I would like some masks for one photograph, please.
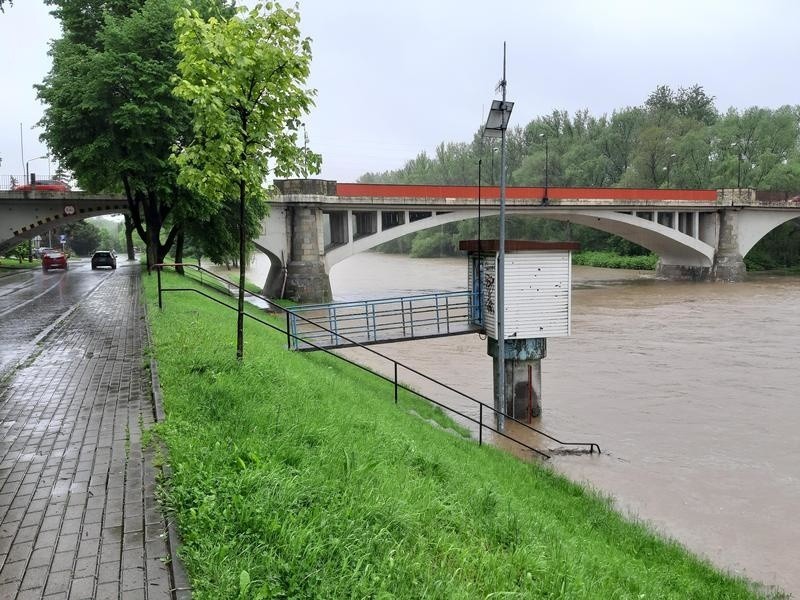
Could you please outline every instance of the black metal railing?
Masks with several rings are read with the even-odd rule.
[[[391,363],[393,367],[393,378],[388,377],[328,349],[303,339],[303,343],[355,366],[393,384],[394,402],[398,403],[400,389],[417,396],[456,415],[478,427],[478,443],[482,445],[484,428],[546,459],[552,458],[549,454],[491,425],[491,420],[484,422],[484,410],[489,411],[493,416],[512,422],[529,431],[563,446],[588,447],[588,453],[601,452],[599,445],[593,442],[565,442],[549,434],[504,413],[491,406],[425,374],[354,340],[349,340],[345,336],[329,331],[333,335],[346,340],[350,346],[358,347]],[[429,397],[401,383],[398,375],[399,367],[461,397],[476,404],[478,408],[478,418]],[[161,277],[161,269],[181,267],[185,269],[194,269],[223,284],[220,288],[201,281],[202,285],[207,285],[222,293],[231,288],[238,290],[239,286],[231,281],[197,265],[174,263],[161,263],[155,265],[158,284],[158,308],[163,309],[163,292],[189,292],[196,293],[232,310],[239,309],[194,287],[163,287]],[[262,295],[247,291],[246,294],[260,299],[276,311],[284,312],[286,316],[286,329],[282,328],[247,312],[245,316],[287,336],[287,349],[293,348],[293,338],[298,337],[292,330],[290,323],[292,312]],[[300,315],[296,315],[299,320],[309,321]],[[316,326],[321,325],[308,321]]]

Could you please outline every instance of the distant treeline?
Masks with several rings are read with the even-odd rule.
[[[544,186],[546,168],[550,187],[743,188],[800,192],[800,106],[785,106],[775,109],[754,107],[742,111],[732,108],[723,114],[700,85],[674,91],[669,86],[659,86],[640,107],[628,107],[597,118],[584,110],[572,115],[559,110],[507,131],[507,181],[509,186]],[[498,185],[500,161],[497,140],[483,140],[479,129],[470,143],[451,142],[439,144],[433,157],[421,153],[399,170],[364,174],[358,181],[372,183],[476,185],[478,181],[478,163],[481,159],[481,184]],[[507,236],[524,239],[578,240],[586,251],[612,251],[628,256],[648,254],[646,250],[610,234],[583,227],[528,217],[510,217]],[[477,235],[477,222],[465,221],[419,232],[380,246],[379,250],[425,256],[456,254],[458,240]],[[745,257],[749,269],[778,268],[800,265],[800,222],[795,220],[775,229]],[[497,219],[483,219],[481,237],[497,236]]]

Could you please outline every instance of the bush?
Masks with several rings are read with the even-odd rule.
[[[653,254],[634,256],[623,256],[614,252],[606,251],[587,251],[573,254],[573,264],[596,267],[643,270],[654,270],[659,257]]]

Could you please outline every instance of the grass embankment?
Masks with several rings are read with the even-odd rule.
[[[609,251],[586,251],[573,254],[573,264],[595,267],[627,269],[646,270],[654,270],[659,257],[653,254],[636,256],[625,256]]]
[[[240,366],[234,358],[235,313],[190,293],[166,293],[163,313],[155,307],[155,277],[145,278],[151,321],[168,419],[157,429],[168,444],[173,474],[166,497],[183,537],[182,554],[191,576],[196,598],[636,598],[754,598],[747,584],[727,577],[674,545],[623,519],[610,508],[610,502],[536,465],[431,426],[409,410],[446,424],[446,419],[406,395],[396,407],[390,384],[323,353],[287,353],[284,335],[250,322],[246,327],[245,361]],[[177,285],[172,274],[164,274],[167,284]]]

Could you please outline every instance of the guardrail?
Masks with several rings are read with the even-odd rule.
[[[314,349],[304,340],[310,340],[323,347],[349,347],[354,339],[361,344],[369,344],[470,333],[481,330],[476,316],[477,294],[469,291],[458,291],[372,300],[306,305],[290,308],[289,326],[293,336],[293,349],[298,350]]]
[[[514,423],[525,430],[543,437],[563,446],[575,446],[587,448],[589,453],[601,452],[599,445],[593,442],[566,442],[514,418],[491,406],[390,357],[380,353],[373,348],[359,343],[329,330],[329,333],[347,340],[351,346],[356,346],[389,362],[393,367],[393,378],[387,377],[330,350],[307,340],[303,341],[315,348],[393,384],[394,398],[395,405],[399,400],[399,389],[413,394],[461,418],[478,426],[478,441],[481,446],[483,442],[483,430],[488,430],[546,459],[552,458],[549,454],[532,446],[524,441],[492,426],[492,419],[484,421],[484,411],[494,416]],[[401,368],[424,379],[475,404],[478,408],[478,418],[447,405],[408,387],[398,381]],[[167,288],[162,286],[161,273],[162,269],[179,267],[196,270],[223,284],[223,290],[229,288],[231,281],[220,276],[197,265],[174,263],[161,263],[154,265],[157,275],[159,309],[163,309],[163,292],[188,292],[197,293],[231,310],[238,311],[237,307],[226,303],[219,299],[196,288]],[[274,324],[246,312],[243,315],[287,336],[287,349],[291,349],[295,336],[290,328],[291,310],[281,306],[261,294],[247,293],[259,298],[276,311],[284,312],[286,316],[286,328],[282,329]],[[304,316],[296,315],[299,320],[308,321]],[[209,286],[219,292],[219,287]],[[238,290],[238,285],[232,284]]]

